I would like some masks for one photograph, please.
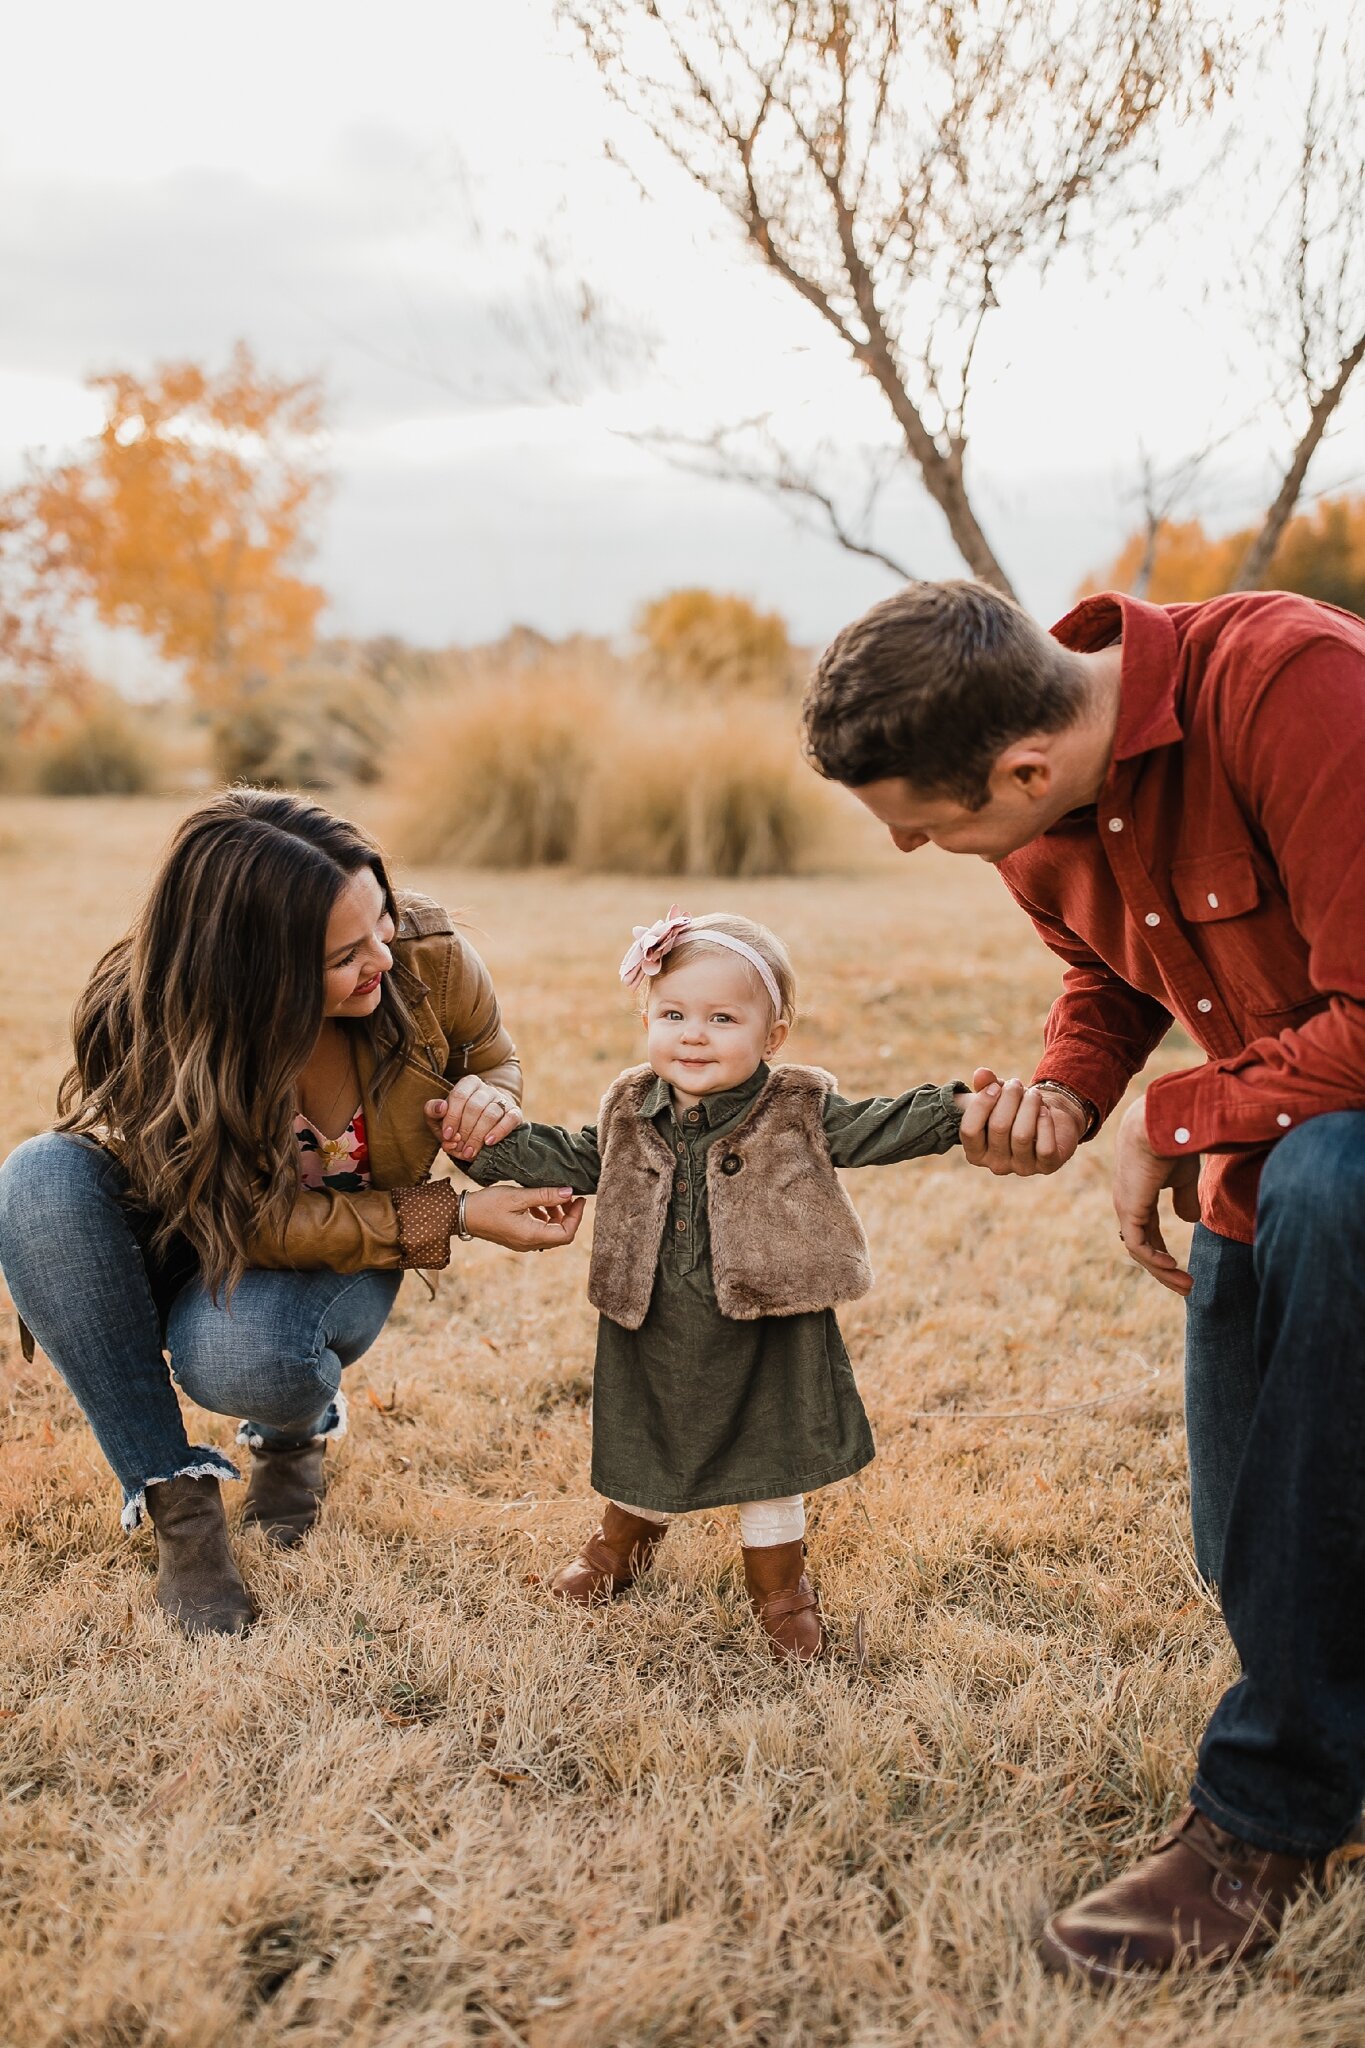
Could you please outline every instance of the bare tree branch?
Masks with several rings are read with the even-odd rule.
[[[1349,27],[1339,46],[1319,36],[1304,106],[1294,179],[1278,210],[1288,220],[1285,234],[1265,233],[1259,270],[1270,345],[1285,358],[1291,378],[1290,409],[1302,423],[1273,497],[1237,571],[1234,588],[1247,589],[1260,586],[1301,497],[1312,462],[1344,400],[1365,353],[1365,58]],[[1289,272],[1286,308],[1283,272]]]
[[[871,467],[858,516],[851,519],[830,489],[797,462],[772,432],[769,419],[759,418],[720,428],[705,436],[660,433],[630,434],[624,437],[662,454],[687,473],[751,487],[772,498],[797,500],[818,510],[831,537],[848,552],[880,564],[901,581],[914,581],[916,576],[906,563],[880,546],[872,536],[872,521],[888,476]],[[739,450],[741,441],[752,443],[752,452],[746,455]]]
[[[1163,114],[1203,112],[1231,75],[1228,41],[1213,0],[995,0],[990,8],[946,0],[559,0],[612,99],[737,225],[757,258],[827,327],[884,404],[889,438],[912,463],[970,571],[1005,590],[1010,583],[980,520],[968,476],[970,391],[978,346],[1006,274],[1090,233],[1100,204],[1129,172],[1155,161]],[[735,470],[736,479],[793,492],[821,509],[838,541],[903,573],[894,555],[843,517],[838,496],[794,461],[798,485]]]

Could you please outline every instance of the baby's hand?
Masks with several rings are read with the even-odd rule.
[[[429,1100],[424,1106],[428,1123],[443,1150],[453,1159],[469,1161],[485,1146],[494,1144],[520,1127],[525,1120],[517,1104],[495,1087],[472,1075],[464,1077],[446,1097]]]

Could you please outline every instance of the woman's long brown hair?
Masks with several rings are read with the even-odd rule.
[[[182,822],[133,929],[100,960],[75,1010],[74,1062],[59,1092],[60,1129],[108,1139],[128,1172],[131,1198],[154,1218],[153,1249],[163,1251],[178,1234],[193,1246],[209,1291],[231,1293],[247,1266],[249,1237],[259,1224],[282,1231],[299,1187],[294,1128],[298,1079],[323,1023],[325,937],[332,906],[349,879],[365,867],[374,873],[396,924],[399,915],[382,856],[368,836],[313,802],[282,792],[236,787],[202,806]],[[414,1021],[389,975],[376,1013],[344,1028],[369,1037],[376,1059],[374,1094],[381,1093],[414,1048]]]

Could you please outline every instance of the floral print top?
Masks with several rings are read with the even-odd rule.
[[[335,1138],[323,1134],[302,1113],[295,1117],[294,1128],[299,1147],[300,1182],[304,1188],[342,1192],[358,1192],[372,1185],[363,1111],[358,1111],[345,1130]]]

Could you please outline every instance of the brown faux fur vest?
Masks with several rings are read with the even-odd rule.
[[[814,1066],[784,1065],[774,1069],[742,1123],[707,1149],[707,1185],[713,1278],[718,1305],[726,1317],[745,1320],[817,1311],[865,1294],[873,1283],[867,1241],[860,1221],[832,1166],[822,1120],[823,1101],[834,1086],[833,1077]],[[656,1125],[639,1114],[656,1076],[644,1065],[620,1075],[603,1098],[597,1129],[601,1161],[588,1294],[598,1311],[627,1328],[639,1328],[647,1314],[666,1223],[675,1162],[673,1150]]]

